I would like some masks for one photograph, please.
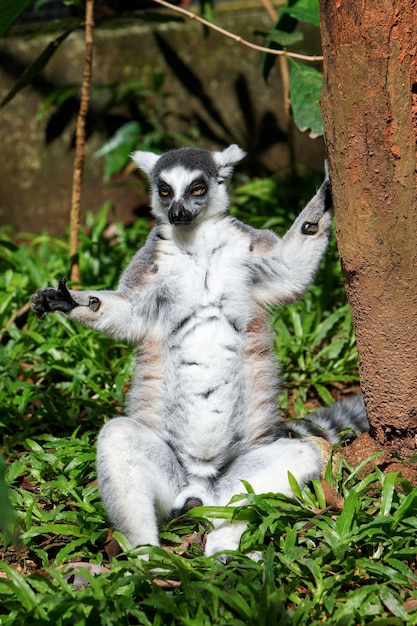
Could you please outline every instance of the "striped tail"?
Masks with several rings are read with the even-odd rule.
[[[289,432],[295,433],[298,435],[323,437],[331,443],[335,443],[352,439],[358,434],[369,431],[369,426],[364,403],[363,396],[359,394],[338,402],[331,406],[321,409],[314,413],[309,414],[304,417],[293,420],[285,421],[285,426]]]

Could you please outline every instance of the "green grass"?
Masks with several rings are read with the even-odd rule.
[[[161,530],[162,541],[169,549],[153,548],[149,562],[141,560],[120,535],[114,534],[124,551],[109,562],[109,527],[95,483],[95,438],[102,423],[121,412],[132,368],[132,352],[124,345],[70,324],[60,316],[49,316],[41,323],[26,307],[33,291],[68,275],[68,249],[64,241],[43,236],[20,236],[17,241],[4,229],[0,233],[0,421],[3,433],[1,451],[6,462],[5,473],[20,535],[19,543],[13,546],[10,529],[14,519],[4,517],[6,497],[3,491],[0,521],[9,530],[0,546],[0,625],[154,625],[254,625],[291,624],[384,625],[417,624],[417,578],[416,574],[417,492],[398,475],[372,471],[365,479],[360,472],[341,463],[334,478],[329,468],[325,477],[337,496],[331,504],[319,480],[301,491],[294,485],[296,497],[293,501],[275,494],[255,495],[249,491],[246,506],[193,510],[187,519],[173,520]],[[316,282],[302,302],[271,313],[271,322],[277,331],[276,350],[283,365],[284,390],[279,400],[285,410],[303,413],[306,405],[331,402],[333,397],[357,384],[356,348],[333,242]],[[111,241],[104,236],[108,216],[105,209],[96,219],[89,218],[87,234],[82,237],[81,250],[83,285],[114,288],[121,271],[149,230],[145,220],[126,230],[119,224]],[[252,181],[234,194],[234,210],[252,224],[274,226],[282,233],[292,216],[279,197],[279,186]],[[201,542],[210,516],[246,518],[250,524],[242,539],[242,552],[236,553],[228,567],[203,556]],[[109,571],[94,577],[87,572],[88,585],[77,590],[65,576],[64,565],[78,560],[108,567]],[[244,553],[259,550],[265,554],[261,562],[252,561]],[[281,208],[271,216],[271,196]],[[184,541],[192,535],[191,546]]]

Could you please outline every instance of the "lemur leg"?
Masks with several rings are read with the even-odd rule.
[[[173,452],[165,442],[154,432],[129,417],[112,418],[101,430],[98,438],[97,461],[97,468],[99,488],[106,510],[114,526],[125,535],[133,546],[149,544],[159,546],[158,529],[158,522],[167,517],[174,506],[175,498],[186,483],[184,473]]]
[[[315,478],[320,477],[321,463],[321,458],[316,448],[308,442],[299,440],[279,439],[273,443],[254,449],[240,457],[217,483],[218,495],[217,505],[226,505],[234,495],[244,491],[241,479],[249,482],[256,493],[281,493],[289,496],[293,495],[288,479],[288,472],[294,475],[300,486]],[[229,522],[225,520],[215,521],[215,528],[208,536],[206,544],[206,555],[209,556],[225,550],[238,550],[241,536],[247,526],[245,522]],[[243,497],[240,503],[245,502]]]

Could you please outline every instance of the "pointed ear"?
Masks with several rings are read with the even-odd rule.
[[[240,148],[235,144],[233,144],[221,152],[213,152],[213,158],[219,169],[219,182],[222,182],[230,177],[233,171],[234,166],[241,160],[246,156],[246,153]]]
[[[139,168],[149,177],[157,161],[159,160],[160,156],[151,152],[139,151],[134,152],[129,155]]]

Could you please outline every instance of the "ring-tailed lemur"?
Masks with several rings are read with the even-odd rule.
[[[182,511],[199,504],[210,505],[225,504],[242,489],[241,479],[248,481],[256,492],[292,493],[287,478],[289,470],[301,485],[320,475],[321,457],[310,441],[287,437],[277,417],[276,397],[279,386],[276,364],[271,349],[271,334],[267,321],[268,306],[293,302],[309,287],[326,248],[332,219],[330,182],[328,177],[282,239],[271,232],[251,228],[230,215],[226,185],[234,167],[245,154],[236,144],[220,152],[185,147],[160,156],[147,152],[134,152],[132,158],[151,180],[152,210],[157,222],[144,247],[137,252],[123,274],[116,291],[69,291],[63,279],[57,288],[40,289],[33,297],[32,307],[41,319],[49,311],[59,311],[80,324],[138,345],[138,360],[125,417],[116,417],[104,425],[98,437],[97,468],[100,491],[110,519],[133,545],[158,544],[158,524],[173,511]],[[361,397],[352,402],[320,413],[315,421],[326,430],[336,414],[337,431],[353,425],[359,431],[368,429]],[[238,547],[244,525],[222,522],[209,534],[205,549],[207,555]],[[291,425],[295,431],[313,432],[304,422]]]

